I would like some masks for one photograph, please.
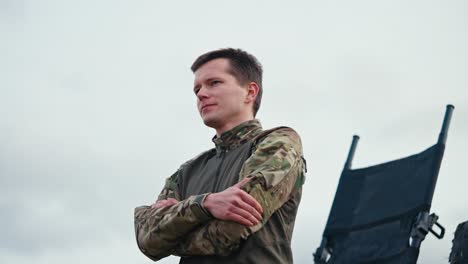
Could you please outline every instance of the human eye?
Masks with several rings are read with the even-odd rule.
[[[212,86],[222,83],[220,80],[213,80],[211,83]]]
[[[200,89],[200,86],[195,86],[193,90],[195,94],[196,95],[197,95]]]

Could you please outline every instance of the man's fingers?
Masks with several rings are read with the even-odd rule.
[[[241,191],[241,198],[248,204],[253,207],[260,213],[264,212],[263,211],[263,209],[259,203],[250,195],[246,192],[242,190]],[[247,177],[249,178],[245,178],[239,182],[235,185],[233,186],[240,188],[250,181],[253,178],[251,177]]]
[[[157,208],[155,209],[166,206],[166,202],[165,200],[162,200],[158,201],[151,205],[151,208]]]
[[[173,198],[169,198],[165,201],[168,201],[171,205],[179,202],[179,201]]]
[[[246,212],[247,212],[249,216],[253,216],[257,222],[262,220],[262,216],[260,212],[254,207],[249,204],[243,200],[241,200],[236,202],[237,207],[238,207],[242,209]],[[249,196],[255,201],[249,194],[245,193],[245,195]],[[246,217],[248,216],[244,215],[242,216]]]
[[[240,188],[252,179],[251,177],[249,177],[242,179],[242,180],[234,185],[236,187]]]
[[[156,209],[162,207],[161,203],[155,202],[157,203],[152,204],[151,207],[151,208]]]
[[[230,220],[248,226],[256,225],[262,221],[262,214],[263,210],[261,205],[253,197],[243,190],[239,188],[249,182],[253,178],[246,178],[231,187],[221,192],[209,194],[204,201],[203,206],[216,218],[223,220]]]
[[[237,207],[233,208],[233,212],[240,215],[245,218],[254,223],[254,224],[258,224],[262,219],[262,217],[260,213],[256,211],[253,207],[242,201],[240,201]]]
[[[251,206],[259,213],[263,213],[263,209],[261,205],[251,195],[246,192],[242,190],[241,191],[241,197],[243,201],[247,203],[247,204]]]
[[[238,223],[243,225],[246,226],[255,226],[253,225],[255,224],[250,221],[246,219],[239,215],[232,215],[231,220]]]
[[[242,212],[242,209],[235,207],[231,212],[227,213],[225,221],[226,220],[230,220],[241,224],[247,226],[253,226],[259,222],[253,218],[253,221],[248,218],[250,217],[244,217],[244,214],[247,215],[249,214],[246,212]]]
[[[168,198],[167,200],[162,200],[156,201],[153,205],[152,203],[151,208],[155,208],[155,209],[163,207],[170,206],[177,203],[178,201],[176,199],[172,198]]]

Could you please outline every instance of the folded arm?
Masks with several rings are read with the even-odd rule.
[[[238,247],[241,241],[260,229],[266,223],[273,213],[287,201],[293,189],[302,185],[304,178],[304,166],[300,138],[294,130],[286,128],[271,133],[258,145],[254,153],[245,163],[240,173],[241,182],[246,178],[251,178],[245,184],[236,186],[241,188],[258,202],[261,209],[261,222],[251,218],[251,222],[259,224],[253,225],[228,217],[224,220],[214,219],[203,206],[204,201],[208,194],[196,195],[181,201],[177,185],[177,173],[166,180],[166,184],[158,198],[159,202],[170,198],[180,200],[175,204],[159,208],[148,206],[142,206],[135,209],[135,228],[137,243],[141,251],[152,260],[157,260],[172,254],[181,256],[204,255],[228,255]]]
[[[260,204],[263,210],[261,223],[254,226],[243,225],[232,221],[226,221],[218,219],[214,219],[198,227],[192,231],[177,245],[173,254],[181,256],[200,255],[219,255],[226,256],[238,248],[242,240],[246,239],[252,234],[262,228],[274,212],[280,208],[289,198],[292,191],[301,186],[304,180],[305,165],[302,158],[302,149],[299,137],[295,131],[287,127],[271,133],[258,145],[254,153],[245,163],[240,173],[240,178],[251,178],[242,188]]]
[[[158,260],[172,254],[174,248],[190,231],[212,219],[201,206],[206,194],[190,196],[188,199],[178,202],[170,206],[158,207],[144,206],[136,207],[134,215],[134,221],[137,244],[141,251],[152,260]],[[175,174],[167,179],[164,187],[158,198],[159,202],[170,198],[180,200],[180,198],[174,178]]]

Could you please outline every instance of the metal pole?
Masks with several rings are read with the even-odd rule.
[[[439,135],[438,142],[439,143],[445,144],[446,142],[448,131],[450,124],[451,119],[454,108],[454,106],[450,104],[449,103],[446,107],[446,110],[442,126],[441,131]]]
[[[357,145],[358,142],[360,138],[358,135],[354,135],[352,141],[352,142],[348,155],[344,168],[346,171],[346,169],[350,169],[351,167],[355,152]]]

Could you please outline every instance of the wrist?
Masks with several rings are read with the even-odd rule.
[[[211,217],[213,217],[210,210],[211,206],[209,205],[211,205],[209,197],[213,193],[207,193],[203,198],[200,204],[202,209],[206,212],[205,213]]]

